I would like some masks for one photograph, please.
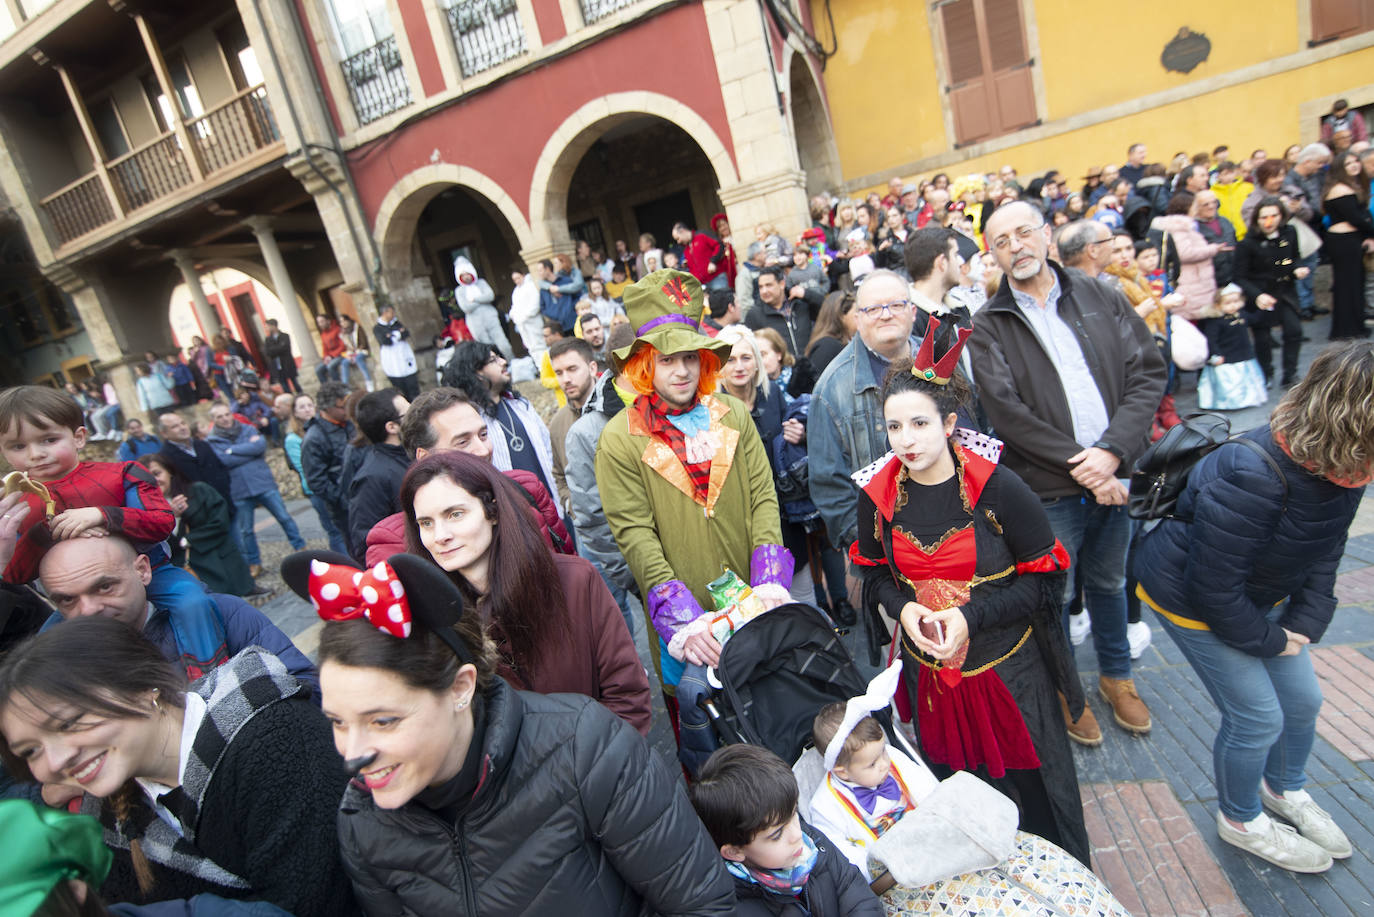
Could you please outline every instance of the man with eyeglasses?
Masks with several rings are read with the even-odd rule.
[[[1148,329],[1122,294],[1094,278],[1061,267],[1048,259],[1049,229],[1041,212],[1022,201],[999,208],[988,220],[986,237],[1006,280],[980,312],[969,344],[978,378],[981,404],[997,436],[1006,443],[1001,463],[1017,473],[1040,497],[1056,536],[1081,570],[1100,670],[1099,693],[1111,706],[1118,726],[1135,733],[1149,732],[1152,718],[1133,686],[1127,629],[1125,560],[1132,528],[1126,509],[1127,490],[1123,480],[1148,444],[1152,418],[1165,388],[1165,366]],[[1070,737],[1081,744],[1100,745],[1103,736],[1089,708],[1074,722],[1060,697]]]
[[[892,360],[911,356],[917,343],[912,336],[914,314],[907,281],[892,270],[878,269],[867,275],[856,292],[854,312],[857,333],[829,364],[814,387],[807,426],[809,493],[826,526],[831,544],[844,551],[857,539],[857,490],[849,475],[889,452],[881,399],[881,383]]]

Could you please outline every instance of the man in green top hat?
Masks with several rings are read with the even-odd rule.
[[[731,347],[698,331],[705,301],[700,283],[690,273],[660,269],[626,288],[622,301],[637,339],[610,354],[613,367],[631,381],[638,394],[632,406],[611,418],[601,436],[596,458],[596,475],[607,521],[644,598],[646,618],[659,639],[649,641],[673,715],[673,696],[685,663],[713,665],[719,661],[720,646],[699,621],[708,609],[715,611],[706,587],[727,568],[748,581],[767,608],[787,601],[794,560],[782,545],[779,511],[770,463],[748,409],[738,400],[716,392],[716,377]]]

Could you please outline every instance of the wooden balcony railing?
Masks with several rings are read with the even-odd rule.
[[[133,211],[190,184],[193,177],[175,133],[169,132],[148,143],[106,164],[111,180],[127,211]]]
[[[265,86],[260,84],[245,90],[193,121],[188,122],[187,127],[205,173],[208,175],[227,167],[280,140],[280,136],[267,99]]]
[[[115,220],[115,213],[97,172],[92,172],[40,201],[40,206],[49,218],[61,245]]]
[[[191,185],[196,181],[176,132],[168,132],[139,147],[102,165],[121,207],[117,209],[105,189],[99,171],[88,174],[40,201],[40,205],[51,221],[60,246],[116,220],[120,209],[127,215]],[[205,114],[185,122],[201,171],[208,177],[281,140],[263,83],[242,91]]]

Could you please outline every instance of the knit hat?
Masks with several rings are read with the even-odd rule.
[[[623,306],[637,337],[632,344],[614,351],[611,355],[613,366],[618,373],[629,358],[646,344],[667,355],[691,351],[710,350],[727,359],[731,349],[729,344],[704,335],[699,330],[705,300],[700,283],[691,274],[671,269],[664,269],[649,274],[627,287],[623,294]]]
[[[46,808],[39,809],[27,800],[0,800],[0,836],[5,837],[5,855],[0,858],[0,917],[31,917],[61,881],[73,879],[83,880],[94,890],[102,884],[112,865],[112,852],[104,845],[102,826],[93,818]]]

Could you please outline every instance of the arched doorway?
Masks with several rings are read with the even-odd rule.
[[[520,253],[531,241],[527,222],[507,193],[491,180],[466,167],[440,163],[415,171],[396,184],[380,206],[375,231],[381,246],[383,273],[389,295],[420,345],[439,328],[449,294],[456,285],[453,269],[455,257],[466,256],[495,291],[497,308],[504,313],[509,306],[511,268],[521,267]]]
[[[218,327],[205,328],[197,315],[190,291],[184,281],[176,283],[169,294],[168,315],[172,340],[183,350],[190,345],[193,335],[209,341],[220,328],[231,330],[239,341],[243,342],[258,366],[266,366],[261,347],[266,335],[266,320],[275,318],[284,329],[290,327],[285,308],[265,278],[257,278],[235,267],[207,265],[199,274],[202,289],[218,320]]]
[[[722,210],[718,190],[739,184],[735,163],[718,135],[702,117],[675,99],[655,93],[616,93],[589,103],[570,115],[550,137],[534,169],[530,194],[530,224],[545,251],[570,249],[573,238],[590,238],[598,230],[608,249],[622,237],[634,251],[636,236],[643,231],[652,232],[661,246],[673,222],[680,219],[705,229],[711,215]]]
[[[789,107],[800,167],[805,172],[807,195],[838,190],[842,180],[842,172],[829,115],[821,96],[816,78],[805,55],[793,52],[789,67]]]
[[[661,248],[671,244],[671,228],[677,220],[709,232],[710,217],[724,210],[719,198],[716,176],[705,153],[683,129],[664,119],[651,116],[624,116],[609,127],[592,142],[572,172],[567,189],[566,220],[572,241],[584,240],[606,255],[615,250],[615,240],[625,240],[631,252],[636,251],[639,234],[650,233]]]

